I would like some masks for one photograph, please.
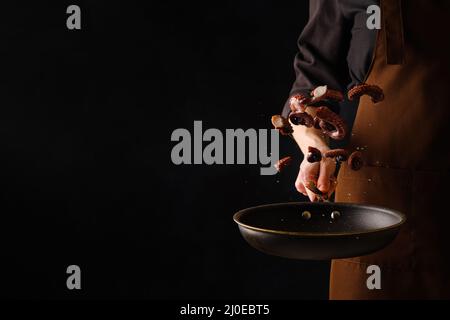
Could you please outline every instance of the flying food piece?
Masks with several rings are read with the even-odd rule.
[[[347,161],[349,156],[349,152],[343,149],[333,149],[335,150],[330,150],[325,152],[324,155],[325,158],[332,158],[336,160],[338,162],[342,162]]]
[[[370,96],[373,103],[377,103],[383,101],[385,96],[384,95],[383,91],[380,87],[375,85],[371,85],[363,83],[352,88],[348,93],[348,98],[351,102],[355,99],[359,98],[364,95],[366,95]]]
[[[308,147],[307,160],[308,162],[313,163],[319,162],[322,160],[322,156],[321,151],[316,148],[310,146]]]
[[[280,115],[274,115],[273,117],[272,115],[271,121],[275,129],[279,129],[283,127],[288,123],[285,118]]]
[[[277,162],[274,166],[278,172],[282,172],[284,169],[290,165],[292,161],[292,157],[288,156],[288,157],[283,158],[277,161]]]
[[[330,100],[334,101],[341,102],[345,99],[342,93],[336,90],[334,90],[328,89],[328,86],[319,86],[310,93],[313,97],[312,101],[313,103],[324,100]]]
[[[347,131],[347,126],[344,120],[338,115],[332,111],[327,107],[320,107],[317,109],[316,116],[320,120],[319,125],[323,133],[331,138],[335,140],[341,140],[345,138]]]
[[[314,117],[314,122],[313,127],[316,129],[321,130],[320,123],[321,120],[317,117]]]
[[[356,151],[352,153],[348,159],[348,165],[352,170],[357,171],[361,169],[363,167],[364,163],[363,156],[361,152],[360,151]]]
[[[288,120],[280,115],[274,115],[273,117],[272,115],[271,121],[275,129],[279,130],[279,132],[283,135],[289,135],[293,133],[293,129],[291,125]]]
[[[289,118],[292,124],[297,125],[295,126],[301,125],[305,126],[309,128],[313,126],[314,124],[314,120],[312,117],[312,116],[305,112],[292,112],[289,116]]]
[[[307,97],[303,95],[294,95],[290,100],[290,108],[292,112],[305,112],[307,107],[310,102],[311,104],[311,98]]]

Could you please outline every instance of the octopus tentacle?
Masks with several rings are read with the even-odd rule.
[[[320,150],[311,146],[308,147],[307,160],[308,162],[313,163],[320,162],[322,159],[322,154]]]
[[[344,139],[347,133],[347,126],[344,120],[338,115],[332,111],[327,107],[319,107],[316,113],[316,117],[320,119],[319,125],[322,130],[324,134],[335,140],[340,140]]]
[[[292,163],[292,157],[290,156],[286,157],[285,157],[277,161],[277,162],[274,166],[278,172],[281,172]]]
[[[379,87],[375,85],[371,85],[363,83],[352,88],[348,93],[348,98],[351,102],[355,99],[359,98],[364,95],[366,95],[370,96],[373,103],[377,103],[383,101],[385,96],[383,90]]]
[[[324,155],[325,158],[332,158],[337,160],[335,161],[342,162],[347,161],[349,156],[349,152],[344,149],[333,149],[335,150],[330,150],[325,152]]]
[[[354,151],[350,156],[347,161],[348,165],[352,170],[357,171],[361,169],[364,165],[364,161],[362,153],[359,151]]]
[[[275,129],[279,130],[279,132],[283,135],[289,135],[293,133],[293,129],[291,125],[288,120],[280,115],[274,115],[273,117],[272,115],[271,121]]]
[[[344,95],[339,91],[330,89],[326,86],[319,86],[312,91],[311,94],[313,96],[312,103],[324,100],[331,100],[339,102],[342,102],[344,99]]]
[[[311,101],[311,98],[307,97],[303,95],[296,95],[290,98],[289,105],[292,112],[305,112],[308,105]]]
[[[320,125],[320,121],[321,121],[318,117],[314,117],[314,121],[313,126],[315,129],[319,129],[319,130],[321,129]]]
[[[313,126],[314,124],[314,120],[312,116],[305,112],[292,112],[289,116],[289,118],[292,124],[297,125],[301,125],[305,126],[309,128]]]

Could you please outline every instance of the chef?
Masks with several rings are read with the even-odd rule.
[[[297,78],[289,96],[309,94],[316,87],[322,85],[344,92],[358,84],[365,83],[380,86],[384,91],[386,100],[374,105],[366,95],[360,99],[352,131],[348,135],[348,150],[362,150],[366,164],[361,171],[352,171],[343,165],[336,182],[333,176],[334,162],[325,158],[319,163],[302,162],[295,185],[298,191],[314,201],[319,199],[304,186],[312,180],[321,191],[330,194],[335,192],[335,202],[362,203],[388,207],[405,213],[408,220],[394,243],[379,252],[367,256],[332,261],[330,281],[330,299],[450,299],[450,211],[444,207],[450,193],[450,148],[448,142],[450,123],[450,1],[444,0],[311,0],[310,5],[310,18],[299,39],[299,50],[294,63]],[[294,137],[305,155],[309,145],[327,152],[329,144],[318,129],[294,126]],[[381,273],[381,290],[371,290],[366,286],[367,268],[372,265],[380,266]],[[369,29],[367,7],[377,4],[381,9],[381,29]],[[329,106],[345,116],[347,104]],[[282,114],[286,117],[290,111],[287,103]],[[311,107],[307,111],[313,114],[315,109]]]

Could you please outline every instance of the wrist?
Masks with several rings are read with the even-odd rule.
[[[313,128],[308,128],[301,126],[294,126],[294,131],[293,136],[301,150],[304,155],[308,154],[308,149],[310,146],[318,149],[323,153],[329,150],[328,142],[321,131]]]

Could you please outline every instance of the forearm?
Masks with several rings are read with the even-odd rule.
[[[308,146],[314,147],[318,149],[323,152],[329,149],[328,144],[328,139],[324,136],[320,130],[313,128],[308,128],[305,126],[297,126],[293,125],[293,136],[301,150],[305,156],[308,152]],[[315,108],[307,107],[307,112],[314,117],[315,113]]]

